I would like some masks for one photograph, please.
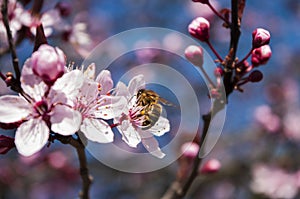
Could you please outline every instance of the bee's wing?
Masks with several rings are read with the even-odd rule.
[[[159,97],[159,101],[163,104],[168,106],[172,106],[175,107],[177,106],[167,100],[163,98]]]

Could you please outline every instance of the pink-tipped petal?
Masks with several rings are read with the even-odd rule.
[[[113,142],[114,136],[114,135],[110,127],[107,123],[102,120],[96,119],[91,119],[88,118],[84,119],[80,128],[86,137],[88,139],[95,142],[104,143],[108,143]]]
[[[79,130],[82,119],[80,112],[73,110],[73,109],[66,106],[60,105],[56,105],[53,109],[53,113],[50,120],[52,125],[51,126],[51,130],[56,133],[67,136],[67,135],[71,135],[78,131]]]
[[[0,122],[3,123],[11,123],[20,121],[26,119],[30,114],[32,112],[31,105],[21,97],[17,96],[9,95],[5,95],[7,96],[1,96],[0,99]]]
[[[101,87],[100,86],[101,91],[100,89],[100,94],[104,95],[108,93],[108,92],[112,90],[113,86],[113,80],[112,80],[110,71],[106,70],[104,70],[100,72],[96,79],[96,83],[97,82],[99,83]]]
[[[49,136],[49,129],[44,121],[40,118],[36,119],[32,119],[24,123],[17,129],[15,137],[15,141],[16,147],[19,153],[24,156],[30,156],[42,149],[43,146],[47,143]]]

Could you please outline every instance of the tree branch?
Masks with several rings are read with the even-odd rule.
[[[192,170],[187,180],[183,183],[177,180],[174,182],[172,184],[165,194],[161,199],[180,199],[184,197],[195,179],[198,175],[198,170],[201,163],[203,159],[200,155],[201,149],[205,147],[204,142],[207,135],[211,120],[213,119],[215,115],[224,108],[224,102],[219,100],[215,100],[211,110],[208,114],[202,116],[204,124],[201,137],[199,144],[199,148],[198,157],[194,161]],[[240,23],[243,11],[245,4],[245,0],[232,0],[232,14],[231,18],[232,20],[230,28],[231,28],[231,37],[229,53],[225,60],[225,67],[224,65],[225,70],[224,79],[223,79],[225,88],[226,96],[226,100],[228,97],[232,92],[234,87],[234,82],[233,84],[232,77],[233,71],[235,66],[234,66],[240,33]],[[243,3],[242,7],[239,3]]]
[[[84,145],[79,138],[77,139],[76,139],[71,136],[63,136],[58,134],[54,134],[52,139],[54,140],[56,139],[60,141],[61,143],[65,144],[69,144],[75,148],[78,156],[80,167],[80,173],[82,181],[82,188],[79,194],[80,199],[89,199],[89,192],[90,186],[93,180],[91,175],[89,175],[89,172],[87,164],[87,160],[85,151],[85,147]]]
[[[14,69],[17,81],[20,81],[20,77],[21,75],[19,67],[19,63],[15,48],[15,46],[13,40],[12,35],[9,24],[8,13],[8,7],[7,9],[8,4],[8,0],[3,0],[2,7],[1,6],[1,11],[3,19],[2,18],[5,27],[8,39],[9,46],[11,54],[13,67]]]

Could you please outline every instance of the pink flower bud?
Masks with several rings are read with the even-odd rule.
[[[203,63],[203,51],[201,47],[192,45],[188,47],[187,47],[185,51],[185,56],[190,62],[196,66],[202,67]]]
[[[61,77],[64,74],[66,61],[63,51],[56,47],[56,48],[53,47],[46,44],[42,44],[38,49],[38,50],[33,53],[31,58],[31,62],[34,73],[42,78],[44,82],[50,85],[51,85],[55,82],[57,78]]]
[[[266,45],[262,46],[253,50],[252,53],[251,61],[253,65],[253,66],[257,66],[262,65],[267,63],[270,58],[272,54],[271,50],[269,45]]]
[[[189,159],[195,159],[193,158],[197,157],[199,150],[199,145],[197,143],[193,142],[186,142],[188,143],[184,143],[181,147],[181,151],[184,157],[188,158]]]
[[[215,67],[214,74],[216,77],[221,77],[222,76],[224,72],[222,68],[218,67],[216,69]]]
[[[263,75],[260,71],[256,70],[252,72],[251,73],[248,78],[248,81],[253,82],[258,82],[262,80],[263,79]]]
[[[252,34],[253,40],[252,42],[253,48],[258,48],[264,45],[269,44],[270,40],[270,35],[269,31],[266,30],[261,28],[258,28],[254,30]]]
[[[211,159],[207,161],[203,166],[200,171],[201,173],[205,174],[210,173],[214,173],[218,171],[219,171],[219,170],[221,167],[221,163],[216,159]]]
[[[0,154],[5,154],[11,149],[15,147],[14,140],[14,138],[8,137],[9,136],[0,135]]]
[[[208,41],[209,37],[209,32],[210,24],[206,19],[202,17],[197,17],[199,18],[194,19],[191,23],[188,28],[190,34],[194,37],[198,39],[203,42]]]
[[[198,2],[204,4],[208,4],[209,2],[209,0],[191,0],[194,2]]]

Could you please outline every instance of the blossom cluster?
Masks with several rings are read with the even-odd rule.
[[[137,93],[140,89],[145,88],[145,82],[142,74],[133,78],[127,86],[120,81],[114,89],[111,74],[108,70],[103,70],[95,77],[96,65],[92,64],[85,69],[72,69],[66,66],[66,58],[63,51],[43,43],[24,64],[21,75],[21,83],[22,91],[19,96],[13,95],[0,96],[0,123],[8,125],[17,123],[18,127],[15,136],[15,145],[19,153],[25,156],[29,156],[39,151],[50,139],[52,135],[59,134],[63,136],[71,136],[81,131],[88,140],[100,143],[109,143],[114,141],[114,134],[111,128],[116,127],[122,135],[122,139],[131,147],[136,147],[141,142],[152,155],[160,158],[164,157],[154,136],[160,136],[169,131],[170,127],[169,121],[160,115],[158,119],[150,128],[143,128],[143,123],[146,119],[142,112],[146,108],[136,103]],[[114,124],[109,124],[108,120],[113,120]]]
[[[72,5],[64,2],[57,3],[55,7],[42,12],[36,9],[43,6],[43,1],[39,1],[36,6],[34,6],[30,9],[26,9],[25,6],[28,7],[24,1],[24,5],[15,0],[8,0],[8,12],[10,27],[14,40],[19,40],[20,38],[24,38],[28,37],[30,39],[34,38],[37,33],[37,29],[41,24],[43,27],[43,32],[47,38],[54,35],[61,36],[63,40],[69,42],[80,55],[85,56],[88,50],[92,48],[92,40],[88,33],[88,28],[87,21],[86,23],[82,14],[78,13],[70,25],[69,21],[67,17],[71,14]],[[2,21],[2,16],[0,13],[0,37],[1,41],[0,45],[0,49],[7,48],[8,46],[7,42],[7,37],[4,25]],[[0,0],[0,5],[2,5],[2,0]]]
[[[262,28],[256,28],[252,33],[252,46],[248,54],[241,60],[235,59],[233,64],[230,67],[234,69],[232,72],[234,73],[234,80],[233,84],[235,90],[243,91],[241,86],[249,82],[258,82],[262,80],[263,74],[256,68],[267,63],[271,57],[272,53],[270,46],[269,47],[270,37],[270,32]],[[203,17],[198,17],[192,21],[188,27],[189,33],[195,38],[202,42],[206,43],[216,56],[217,58],[216,62],[219,63],[219,67],[215,69],[215,76],[217,77],[217,81],[220,82],[226,71],[229,72],[226,68],[231,55],[232,54],[228,54],[224,60],[214,48],[210,41],[210,24],[208,20]],[[186,49],[186,56],[188,60],[203,71],[202,67],[202,63],[203,55],[201,47],[197,46],[194,46]],[[212,84],[211,87],[212,87],[211,91],[214,96],[211,97],[218,97],[219,84],[217,85]],[[225,22],[224,27],[228,27],[231,24],[226,17],[224,17],[218,13],[216,14]],[[205,1],[195,0],[195,2],[206,4],[212,8],[212,6],[209,1]],[[247,60],[251,55],[251,65]],[[213,8],[212,10],[216,12]]]

